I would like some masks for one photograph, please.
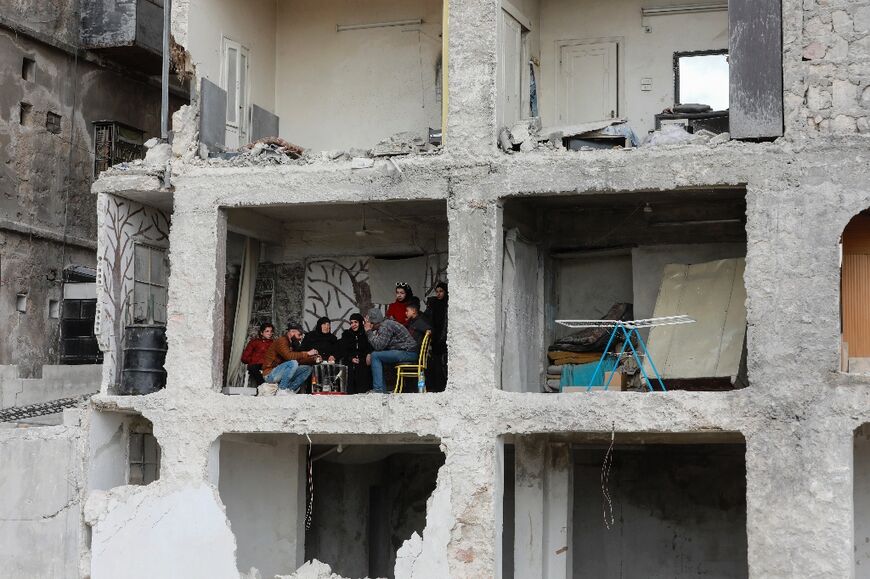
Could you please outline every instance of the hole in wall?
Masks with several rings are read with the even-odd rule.
[[[309,444],[303,436],[279,434],[226,434],[219,438],[218,461],[219,492],[237,541],[237,563],[240,571],[256,567],[264,577],[293,572],[305,561],[316,559],[329,565],[334,573],[346,577],[393,577],[397,551],[414,532],[422,535],[426,522],[426,502],[436,487],[438,470],[444,463],[444,456],[435,442],[422,443],[395,439],[388,444],[379,438],[377,443],[360,443],[361,436],[352,437],[353,444],[345,444],[340,437],[316,438],[309,452],[313,484],[308,480]],[[311,524],[306,528],[307,514]]]
[[[48,315],[50,319],[59,319],[60,315],[60,304],[59,300],[55,300],[51,299],[53,300],[49,300],[48,309]]]
[[[105,490],[124,485],[146,485],[160,479],[161,448],[153,433],[153,424],[146,418],[136,413],[110,412],[94,411],[91,417],[89,433],[90,461],[89,489],[94,490]]]
[[[27,293],[20,293],[16,295],[16,311],[19,313],[27,313],[27,301],[28,303],[27,297]]]
[[[51,112],[47,112],[46,117],[45,126],[48,131],[54,134],[60,134],[62,130],[61,120],[61,116],[55,113]]]
[[[36,62],[33,58],[24,57],[22,60],[22,69],[21,74],[23,79],[27,81],[35,81]]]
[[[19,124],[23,126],[28,126],[32,124],[32,105],[25,102],[20,102],[19,120]]]

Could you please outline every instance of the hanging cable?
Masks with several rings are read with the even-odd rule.
[[[305,517],[305,529],[310,530],[312,521],[314,502],[314,485],[313,468],[314,462],[312,458],[312,452],[313,446],[309,435],[306,432],[306,437],[308,441],[307,474],[308,498]]]
[[[612,423],[611,440],[609,447],[605,455],[602,467],[601,476],[601,481],[603,500],[602,504],[603,510],[603,517],[605,528],[609,530],[613,527],[615,519],[614,519],[612,502],[609,490],[609,482],[612,465],[613,450],[615,441],[615,422]]]

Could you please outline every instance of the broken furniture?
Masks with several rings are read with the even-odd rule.
[[[404,378],[417,378],[418,384],[423,377],[428,366],[429,357],[431,345],[431,330],[427,330],[422,341],[417,364],[397,364],[395,368],[397,376],[396,383],[394,387],[393,394],[403,392],[404,388]],[[422,391],[425,392],[425,386]]]
[[[746,329],[746,292],[743,280],[745,258],[734,258],[695,264],[670,264],[665,266],[653,314],[657,317],[684,313],[699,321],[689,329],[677,331],[672,327],[655,327],[651,329],[648,340],[650,353],[660,364],[658,368],[664,381],[668,382],[671,389],[713,390],[732,389],[745,372],[742,364]],[[647,361],[646,370],[653,368]]]
[[[588,383],[587,390],[591,390],[595,386],[598,375],[602,372],[611,347],[616,339],[623,339],[622,345],[616,356],[616,364],[613,366],[614,370],[626,352],[627,348],[631,350],[631,354],[640,369],[648,389],[654,392],[654,388],[638,352],[631,340],[636,340],[659,385],[663,392],[667,390],[643,340],[637,330],[643,328],[650,328],[658,326],[670,326],[695,323],[695,320],[685,315],[627,321],[617,320],[556,320],[556,323],[571,328],[612,328],[607,344],[595,369]],[[606,391],[613,376],[612,372],[602,386]]]

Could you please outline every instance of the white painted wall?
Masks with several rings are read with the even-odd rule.
[[[299,445],[293,444],[286,437],[249,435],[245,437],[227,435],[220,440],[219,492],[237,542],[237,566],[241,572],[256,566],[265,578],[294,571],[304,562],[305,459]]]
[[[620,105],[620,116],[627,117],[630,124],[641,137],[654,127],[654,115],[673,104],[673,52],[728,48],[728,20],[726,12],[687,15],[661,16],[649,19],[651,33],[645,33],[641,21],[641,6],[686,3],[674,0],[651,3],[645,0],[540,0],[542,78],[539,84],[539,97],[543,125],[556,124],[555,102],[558,62],[556,41],[574,39],[596,39],[618,37],[623,39],[623,51],[620,55],[624,99]],[[653,78],[652,92],[641,92],[641,79],[645,77]]]
[[[441,104],[435,97],[436,64],[441,50],[442,6],[440,0],[368,0],[364,3],[347,0],[283,0],[278,3],[276,97],[281,137],[305,147],[320,150],[356,147],[369,148],[380,140],[400,131],[412,131],[425,137],[429,127],[441,128]],[[414,19],[423,18],[422,27],[396,27],[336,32],[337,24],[359,24]]]
[[[92,523],[93,531],[91,549],[91,579],[151,579],[161,577],[207,577],[211,579],[238,579],[239,574],[234,561],[235,541],[214,489],[204,484],[179,488],[158,486],[156,493],[152,487],[125,487],[116,494],[92,493],[87,502],[87,519]]]
[[[271,111],[275,111],[275,65],[277,0],[190,0],[187,48],[191,55],[198,77],[205,77],[221,87],[222,58],[221,51],[222,37],[226,36],[249,49],[250,61],[250,102]]]
[[[101,412],[92,410],[89,417],[88,440],[88,455],[89,459],[88,490],[108,490],[115,487],[127,484],[129,469],[128,455],[129,451],[129,426],[132,416],[114,412]]]

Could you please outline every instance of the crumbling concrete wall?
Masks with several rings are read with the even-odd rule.
[[[79,577],[79,560],[82,550],[82,527],[81,520],[84,477],[83,472],[82,431],[79,427],[54,426],[32,428],[0,429],[0,527],[0,558],[3,566],[2,575],[10,577],[47,577],[70,578]]]
[[[729,143],[713,148],[694,145],[635,151],[543,152],[504,158],[495,155],[495,36],[498,7],[494,2],[456,0],[450,2],[450,99],[446,151],[436,157],[395,160],[400,176],[377,169],[352,169],[350,162],[244,168],[213,164],[178,164],[175,168],[175,211],[172,229],[168,385],[163,393],[141,397],[100,396],[94,403],[106,411],[135,410],[151,418],[163,451],[161,482],[198,484],[206,479],[210,444],[224,432],[281,432],[330,436],[376,435],[436,437],[444,448],[454,521],[444,556],[452,577],[500,577],[501,569],[502,436],[520,434],[637,432],[642,433],[741,432],[746,440],[746,524],[749,577],[854,577],[854,526],[853,497],[853,430],[870,420],[867,377],[839,374],[839,235],[852,216],[870,206],[870,148],[862,135],[832,135],[808,132],[803,99],[809,86],[803,25],[822,9],[815,1],[783,0],[786,137],[774,143]],[[747,241],[748,389],[724,393],[672,392],[655,394],[607,392],[573,396],[498,391],[500,363],[501,202],[506,197],[631,191],[654,198],[658,191],[684,187],[747,186]],[[446,199],[449,226],[450,326],[450,378],[447,393],[422,396],[379,396],[253,398],[218,395],[222,319],[223,241],[226,223],[220,208],[288,203],[346,203],[391,199]],[[144,180],[117,174],[98,184],[99,192],[141,191],[144,196],[157,194]],[[217,517],[209,525],[190,519],[177,521],[178,530],[224,533]],[[851,66],[846,62],[818,69],[829,75],[846,74]],[[117,544],[119,549],[143,545],[139,537]],[[181,545],[166,557],[186,557],[189,546]],[[145,542],[165,548],[166,543],[149,533]],[[159,494],[152,485],[140,492],[154,498]],[[218,556],[233,552],[228,544]]]
[[[803,102],[803,111],[808,132],[812,134],[840,134],[870,133],[870,2],[841,0],[820,1],[804,2],[802,61],[807,86]]]

